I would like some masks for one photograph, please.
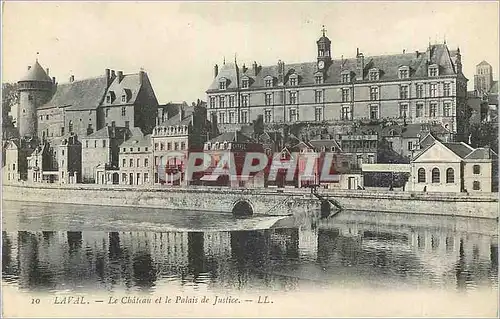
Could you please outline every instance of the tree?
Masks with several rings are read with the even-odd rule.
[[[13,105],[17,104],[19,102],[18,87],[17,83],[3,83],[2,86],[2,135],[4,139],[8,139],[17,136],[17,131],[13,124],[12,118],[8,115]]]
[[[489,122],[487,123],[472,124],[470,131],[470,138],[471,146],[476,147],[485,147],[489,146],[496,152],[498,152],[498,124]]]

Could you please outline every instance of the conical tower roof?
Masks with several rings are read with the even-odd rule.
[[[25,75],[19,82],[26,81],[33,81],[48,82],[52,82],[51,78],[50,78],[42,67],[37,60],[34,64],[28,71]]]

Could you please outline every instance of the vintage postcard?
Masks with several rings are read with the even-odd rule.
[[[357,2],[353,1],[269,2],[89,2],[3,1],[2,6],[2,316],[6,318],[59,317],[498,317],[498,140],[499,2]]]

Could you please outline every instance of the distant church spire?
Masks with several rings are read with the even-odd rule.
[[[321,29],[323,37],[325,36],[327,30],[325,29],[325,25],[322,25],[322,31]]]

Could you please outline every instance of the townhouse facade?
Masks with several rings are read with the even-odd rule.
[[[119,147],[119,183],[125,185],[153,185],[153,152],[151,148],[151,134],[144,135],[142,134],[136,134],[118,146]]]
[[[357,120],[377,121],[389,119],[403,123],[440,123],[454,133],[460,135],[467,129],[467,79],[462,72],[461,54],[459,49],[451,51],[446,44],[430,44],[426,50],[391,55],[373,56],[365,56],[358,49],[355,58],[333,59],[330,40],[324,34],[317,42],[317,56],[314,62],[287,64],[280,60],[275,66],[261,66],[254,62],[251,67],[238,66],[237,62],[223,64],[220,69],[216,64],[214,71],[214,78],[207,91],[208,117],[216,116],[218,123],[249,123],[262,114],[265,123],[327,122],[332,123],[347,123]]]

